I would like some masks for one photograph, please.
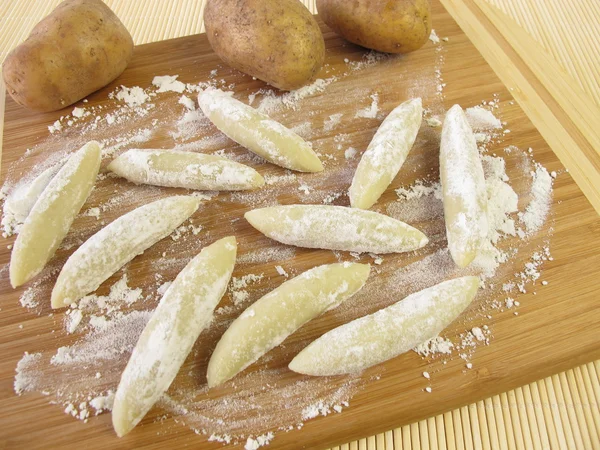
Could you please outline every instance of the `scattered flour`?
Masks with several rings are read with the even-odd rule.
[[[329,116],[329,118],[324,121],[323,130],[326,131],[330,131],[337,127],[341,121],[342,116],[343,118],[343,113],[337,113]]]
[[[39,301],[37,297],[35,287],[28,287],[24,292],[19,299],[21,305],[26,308],[31,309],[36,307],[39,305]]]
[[[433,338],[428,340],[414,348],[413,351],[424,357],[440,354],[451,354],[454,344],[449,340],[439,336]]]
[[[440,39],[437,34],[435,30],[436,29],[432,29],[430,34],[429,39],[432,43],[436,44],[436,45],[440,43]]]
[[[310,121],[306,121],[291,128],[292,131],[297,134],[306,139],[310,137],[312,133],[312,125]]]
[[[344,155],[346,159],[354,159],[354,158],[357,154],[358,150],[353,147],[350,147],[345,150]]]
[[[114,392],[110,389],[105,396],[98,396],[92,399],[89,403],[96,411],[96,415],[98,415],[104,411],[111,411],[113,406],[114,398]]]
[[[186,85],[178,80],[177,81],[178,75],[166,75],[164,76],[155,76],[152,81],[152,84],[158,88],[157,92],[159,93],[173,91],[171,92],[183,93],[186,89]]]
[[[273,246],[265,248],[259,248],[255,250],[240,254],[237,258],[236,263],[239,264],[260,264],[275,261],[279,262],[291,259],[296,255],[296,248],[291,246],[282,246]]]
[[[497,129],[502,128],[502,122],[490,111],[480,106],[476,106],[465,109],[465,113],[468,121],[471,126],[474,130],[482,130]]]
[[[71,113],[73,117],[80,118],[84,116],[85,112],[86,112],[84,108],[75,107]]]
[[[177,130],[169,133],[176,141],[186,141],[196,137],[209,125],[207,118],[204,115],[201,110],[197,110],[194,108],[187,108],[182,117],[177,121]]]
[[[265,184],[269,185],[282,184],[288,184],[297,180],[297,175],[290,171],[286,171],[285,175],[264,175]]]
[[[150,318],[152,311],[134,311],[127,314],[122,314],[118,318],[108,321],[103,328],[88,333],[83,339],[72,345],[60,347],[50,361],[53,366],[70,366],[81,364],[99,365],[104,361],[114,360],[124,353],[130,353],[147,322]]]
[[[18,361],[16,369],[16,374],[13,387],[16,394],[20,395],[25,392],[36,390],[38,377],[43,375],[37,371],[31,371],[30,368],[36,364],[42,357],[41,353],[31,353],[25,352],[23,357]]]
[[[307,420],[320,416],[326,416],[331,413],[330,406],[321,402],[316,403],[311,405],[303,409],[302,414],[302,420],[306,421]]]
[[[67,333],[73,333],[77,328],[83,318],[83,314],[81,310],[76,309],[66,311],[66,327]]]
[[[287,272],[283,269],[283,267],[279,265],[275,266],[275,267],[279,275],[283,276],[287,278],[289,276]]]
[[[101,212],[99,207],[93,207],[83,212],[84,217],[85,216],[94,217],[98,220],[100,219],[100,212]]]
[[[482,160],[486,177],[485,181],[488,199],[487,208],[488,223],[487,237],[482,248],[472,264],[483,271],[483,278],[491,278],[500,264],[506,262],[509,257],[508,253],[495,245],[504,236],[515,236],[516,232],[514,219],[510,215],[518,211],[518,196],[510,185],[505,182],[509,180],[505,172],[505,164],[503,158],[485,155]]]
[[[149,95],[139,86],[135,86],[130,88],[125,86],[121,86],[120,90],[115,95],[116,99],[125,103],[129,106],[138,106],[143,104],[150,99]]]
[[[270,432],[269,433],[252,438],[248,437],[243,450],[256,450],[263,446],[268,445],[274,437],[274,433]]]
[[[377,93],[370,95],[372,102],[370,106],[360,110],[355,113],[355,118],[376,118],[379,111],[379,105],[378,107],[379,98]]]
[[[311,84],[278,96],[273,91],[269,91],[263,98],[258,108],[258,110],[266,114],[285,108],[296,110],[303,99],[324,91],[327,86],[337,80],[336,76],[325,79],[317,79]]]
[[[232,295],[233,303],[237,306],[245,302],[250,296],[249,292],[245,290],[249,285],[254,284],[258,282],[264,278],[264,274],[248,274],[241,277],[232,277],[231,283],[229,289]]]
[[[177,103],[181,104],[187,108],[187,109],[192,111],[196,109],[196,105],[194,101],[187,96],[186,95],[182,95]]]
[[[299,185],[298,190],[303,192],[303,193],[307,195],[310,194],[310,187],[308,185],[304,184],[300,186]]]
[[[524,213],[519,216],[526,228],[528,236],[540,230],[544,223],[549,212],[552,198],[553,179],[546,169],[541,164],[537,163],[535,168],[535,172],[532,172],[533,183],[531,189],[531,201],[527,206]]]
[[[62,131],[63,127],[60,121],[58,120],[48,127],[48,129],[51,134]]]
[[[438,182],[429,185],[425,184],[425,180],[416,180],[414,184],[408,188],[404,188],[402,187],[395,190],[397,195],[400,200],[409,200],[422,198],[422,197],[431,195],[433,194],[436,198],[441,200],[442,198],[441,184]]]
[[[485,336],[481,328],[477,327],[473,327],[471,330],[471,332],[475,338],[479,341],[483,341],[485,340]]]
[[[346,64],[350,67],[351,71],[354,72],[362,70],[375,65],[389,58],[390,54],[382,53],[372,50],[362,56],[360,61],[353,61],[345,60]]]
[[[228,444],[232,442],[232,438],[230,435],[224,434],[226,435],[221,435],[211,434],[208,438],[209,443],[210,442],[217,442],[225,444]]]

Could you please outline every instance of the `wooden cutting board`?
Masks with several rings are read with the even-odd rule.
[[[471,371],[457,355],[446,362],[424,359],[411,352],[350,379],[359,387],[343,412],[307,421],[301,429],[277,433],[271,448],[323,448],[413,422],[504,391],[600,357],[597,298],[600,232],[600,219],[567,173],[561,173],[555,183],[552,216],[543,230],[519,246],[520,252],[497,277],[497,285],[483,293],[467,314],[443,334],[452,339],[473,326],[488,325],[493,335],[490,345],[476,348]],[[521,196],[520,206],[527,204],[527,175],[518,170],[518,152],[504,153],[504,147],[534,148],[535,159],[550,170],[561,171],[562,166],[500,81],[437,0],[433,5],[433,24],[439,36],[450,38],[437,47],[429,42],[415,54],[394,57],[352,72],[350,62],[364,62],[365,50],[347,43],[322,25],[328,51],[327,64],[319,78],[338,77],[323,91],[298,103],[297,109],[285,108],[272,114],[289,127],[310,125],[310,140],[317,149],[330,157],[321,187],[337,195],[346,189],[357,161],[346,161],[344,151],[350,146],[363,151],[382,118],[353,118],[357,110],[369,107],[372,93],[378,93],[379,111],[386,113],[404,99],[421,94],[425,105],[437,114],[457,102],[466,107],[499,98],[498,114],[512,131],[490,145],[490,152],[504,156],[512,185]],[[223,447],[188,429],[186,416],[161,418],[166,410],[158,405],[130,435],[118,440],[112,431],[109,413],[91,418],[86,425],[62,413],[63,406],[48,404],[53,398],[31,392],[17,397],[13,390],[15,366],[25,351],[53,355],[58,347],[76,342],[81,336],[63,333],[63,311],[52,313],[45,303],[30,312],[18,303],[24,289],[12,290],[8,284],[9,237],[0,250],[0,341],[0,448],[42,448],[81,445],[93,448]],[[299,184],[319,184],[315,175],[301,175],[287,187],[272,189],[273,198],[234,202],[226,193],[206,203],[192,219],[204,228],[197,238],[182,241],[163,240],[101,286],[102,294],[126,272],[131,286],[144,288],[144,294],[155,295],[154,277],[158,271],[166,281],[174,277],[184,259],[223,235],[236,234],[242,256],[274,245],[240,219],[244,211],[271,201],[286,203],[306,201],[298,190]],[[204,34],[139,46],[130,67],[115,83],[90,96],[84,107],[103,105],[110,111],[117,104],[106,95],[120,85],[149,87],[154,75],[177,74],[184,83],[210,81],[212,69],[244,100],[264,84],[223,66],[211,50]],[[377,295],[358,297],[353,307],[330,312],[303,327],[267,360],[251,367],[239,382],[201,396],[219,401],[242,389],[260,404],[266,376],[274,392],[307,380],[284,369],[294,353],[328,329],[401,298],[414,290],[408,283],[388,286]],[[75,125],[60,138],[48,137],[47,127],[66,112],[35,114],[18,107],[9,97],[6,107],[2,179],[16,179],[52,152],[75,147],[87,138],[105,138],[100,131],[80,133]],[[296,250],[287,260],[239,264],[233,276],[262,273],[264,278],[248,289],[251,301],[286,280],[274,270],[277,263],[294,275],[313,266],[337,260],[331,251]],[[521,304],[518,317],[512,311],[491,311],[485,302],[502,296],[498,287],[522,269],[532,252],[549,243],[553,258],[542,266],[547,286],[528,286],[528,293],[515,297]],[[424,127],[407,163],[381,201],[378,211],[398,200],[392,188],[407,187],[416,180],[436,176],[439,132]],[[83,209],[104,204],[124,189],[136,193],[127,201],[103,214],[101,220],[107,222],[140,204],[185,190],[131,187],[122,180],[108,179],[101,182]],[[206,359],[227,322],[240,313],[237,309],[229,316],[221,316],[213,330],[203,334],[181,373],[172,388],[203,388]],[[434,234],[436,244],[416,254],[385,257],[381,274],[372,275],[385,280],[385,268],[409,266],[443,247],[443,224],[438,217],[412,224]],[[157,132],[141,146],[172,148],[173,142],[161,127],[161,118],[173,116],[179,95],[166,95],[148,117],[135,119],[149,125],[155,117]],[[86,238],[102,226],[95,218],[79,216],[68,239]],[[114,389],[127,357],[122,358],[102,376],[105,387]],[[344,377],[319,381],[313,392],[333,390],[349,382]],[[217,139],[212,147],[238,155],[247,153],[230,141]],[[265,175],[284,176],[286,171],[255,161],[249,162]],[[327,132],[322,124],[335,113],[344,113],[339,126]],[[52,264],[59,266],[75,248],[60,250]],[[79,388],[92,381],[74,377],[71,384]],[[440,97],[435,70],[440,70],[444,85]],[[211,128],[202,131],[197,139],[219,135]],[[125,133],[134,123],[123,123],[112,132]],[[171,266],[159,262],[177,256],[181,259]],[[333,203],[347,206],[348,198],[342,195]],[[47,377],[69,375],[49,369]],[[431,384],[421,376],[426,370],[432,373]],[[34,155],[18,162],[29,147]],[[155,300],[154,296],[141,307],[149,310]],[[231,296],[227,294],[221,305],[231,305]],[[352,256],[343,253],[340,258],[351,260]],[[431,394],[422,390],[430,384]],[[44,288],[51,288],[52,276]],[[287,407],[294,409],[293,397]]]

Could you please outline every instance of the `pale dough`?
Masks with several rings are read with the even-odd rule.
[[[96,180],[101,160],[101,150],[98,142],[92,141],[73,154],[43,190],[28,215],[15,242],[10,261],[10,282],[13,287],[17,287],[28,281],[40,272],[54,254],[68,232],[73,221],[88,197]]]
[[[288,169],[304,172],[319,172],[323,170],[323,165],[309,144],[294,132],[255,109],[237,100],[227,93],[217,89],[208,89],[199,94],[198,101],[203,112],[217,128],[231,139],[270,162]]]
[[[120,217],[93,235],[72,254],[66,262],[61,271],[52,292],[51,303],[53,308],[63,307],[75,302],[89,293],[94,291],[108,278],[128,262],[154,244],[168,235],[198,209],[200,199],[190,196],[171,196],[142,206]]]
[[[207,378],[209,387],[218,385],[231,378],[257,360],[271,349],[277,346],[304,324],[328,310],[336,307],[363,287],[369,275],[370,269],[369,265],[348,262],[315,267],[284,283],[258,300],[248,308],[231,324],[218,343],[213,353],[208,366]]]

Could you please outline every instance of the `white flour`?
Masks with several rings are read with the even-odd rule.
[[[274,434],[271,432],[263,435],[258,436],[254,438],[249,437],[245,443],[244,450],[256,450],[263,446],[268,445],[273,438],[274,438]]]
[[[329,118],[324,121],[323,128],[324,131],[330,131],[337,127],[341,121],[342,116],[343,118],[343,113],[337,113],[329,116]]]
[[[43,376],[42,372],[35,371],[31,371],[30,367],[34,366],[41,358],[41,354],[37,353],[31,354],[25,351],[24,355],[18,363],[16,369],[16,374],[13,386],[15,393],[19,395],[24,392],[32,391],[36,389],[38,377]]]
[[[264,274],[248,274],[241,277],[233,277],[229,288],[233,298],[233,303],[237,306],[247,301],[250,295],[246,288],[250,285],[257,283],[263,279]]]
[[[474,130],[486,130],[497,129],[502,128],[502,124],[500,120],[494,116],[492,112],[480,106],[474,106],[476,107],[467,108],[465,111],[466,116],[469,123]]]
[[[381,53],[374,50],[370,50],[365,54],[363,54],[361,60],[357,61],[351,61],[346,58],[344,61],[350,68],[352,72],[360,71],[376,65],[381,62],[384,61],[390,57],[390,55],[385,53]]]
[[[444,354],[451,354],[453,349],[454,345],[450,340],[437,336],[428,340],[414,348],[413,351],[424,357],[427,357],[431,355]]]
[[[357,149],[353,148],[354,147],[350,147],[345,150],[344,155],[346,159],[354,159],[358,152]]]
[[[311,137],[313,133],[311,121],[307,121],[297,125],[290,128],[293,132],[299,135],[305,139],[307,139]]]
[[[269,90],[263,98],[258,108],[259,111],[268,114],[284,108],[295,110],[297,109],[300,101],[308,97],[324,91],[326,87],[338,79],[335,77],[331,77],[326,79],[317,79],[311,84],[289,92],[279,96],[274,95],[274,91]]]
[[[186,88],[185,84],[177,80],[178,76],[178,75],[155,76],[152,81],[152,84],[158,88],[157,93],[168,92],[170,91],[179,93],[183,93]]]
[[[540,230],[544,223],[550,209],[552,194],[553,179],[546,169],[538,163],[535,168],[535,172],[532,172],[533,183],[531,189],[531,199],[524,213],[520,214],[521,220],[525,226],[528,234],[534,233]]]
[[[378,107],[379,98],[377,93],[370,95],[372,102],[370,106],[360,110],[355,113],[355,118],[376,118],[379,111],[379,105]]]
[[[150,99],[147,93],[139,86],[136,86],[129,88],[121,85],[121,89],[116,93],[115,98],[125,103],[129,106],[137,106],[141,105]]]

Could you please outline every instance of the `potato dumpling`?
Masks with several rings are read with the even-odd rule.
[[[204,11],[204,21],[209,42],[217,55],[226,63],[232,67],[262,80],[282,90],[291,90],[299,88],[312,80],[323,65],[325,52],[324,40],[318,24],[312,15],[299,0],[209,0]]]
[[[431,31],[430,6],[428,0],[315,0],[320,18],[332,29],[350,42],[378,51],[390,53],[406,53],[419,49],[427,40]]]
[[[130,34],[115,14],[100,0],[65,0],[45,18],[35,26],[27,39],[9,53],[2,66],[4,79],[9,93],[16,102],[30,109],[43,112],[58,110],[74,103],[111,82],[123,72],[131,59],[133,51],[133,41]]]

